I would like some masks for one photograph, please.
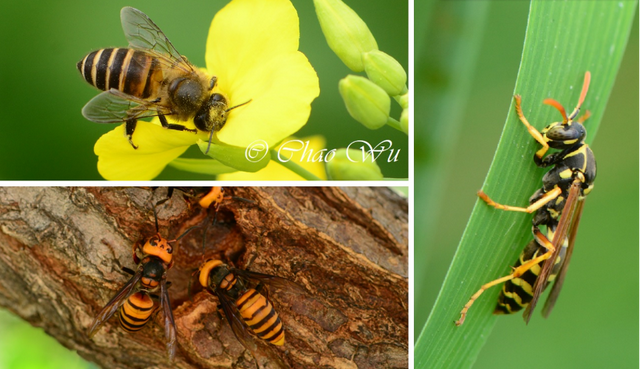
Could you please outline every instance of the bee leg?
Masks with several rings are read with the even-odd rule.
[[[132,140],[132,136],[134,132],[136,127],[137,119],[133,118],[126,120],[125,127],[125,133],[127,137],[129,142],[134,149],[136,149],[139,147],[134,144]]]
[[[190,132],[197,133],[197,129],[189,129],[183,125],[179,124],[169,124],[166,118],[163,114],[159,114],[158,116],[161,122],[163,128],[170,129],[180,131],[186,131]]]
[[[547,192],[536,201],[528,206],[526,208],[500,204],[495,202],[491,199],[480,189],[477,193],[478,196],[489,205],[501,210],[510,211],[516,211],[521,212],[532,213],[537,210],[543,207],[548,203],[554,199],[561,195],[562,191],[557,185],[553,190]]]
[[[514,269],[512,273],[506,276],[497,279],[482,285],[480,289],[474,294],[463,308],[459,320],[455,321],[455,325],[459,326],[463,324],[469,309],[484,291],[494,286],[519,277],[536,265],[549,258],[553,255],[555,248],[552,243],[547,237],[542,234],[538,228],[534,226],[533,230],[535,241],[547,249],[545,253],[528,261]]]

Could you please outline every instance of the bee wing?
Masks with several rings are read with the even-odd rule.
[[[525,321],[528,322],[541,294],[546,286],[556,260],[561,250],[563,241],[574,220],[579,199],[581,185],[582,183],[579,179],[575,179],[570,188],[566,202],[561,214],[561,218],[556,229],[552,242],[555,248],[554,252],[550,258],[544,261],[539,275],[533,287],[533,296],[531,301],[525,310],[524,315]],[[567,255],[570,255],[571,250],[567,250]],[[565,264],[561,268],[566,269]],[[566,263],[566,258],[564,263]]]
[[[134,275],[125,285],[106,305],[94,320],[88,332],[88,333],[90,339],[104,323],[113,316],[113,315],[121,306],[126,300],[131,293],[133,289],[139,281],[142,275],[142,270],[140,268]]]
[[[573,248],[584,204],[584,200],[580,200],[577,206],[573,223],[569,232],[569,243],[563,264],[556,278],[551,291],[544,305],[542,313],[545,318],[547,318],[553,309],[561,290],[568,268],[573,250]]]
[[[160,114],[169,115],[171,113],[168,109],[153,102],[138,98],[115,89],[110,89],[99,94],[89,101],[82,109],[82,113],[85,118],[96,123],[118,123],[126,121],[130,119],[137,119],[156,116]]]
[[[176,348],[176,333],[175,322],[169,299],[166,279],[163,279],[161,283],[161,305],[163,310],[164,318],[164,325],[166,341],[167,341],[166,345],[170,360],[174,359]]]
[[[168,62],[168,64],[175,67],[179,67],[189,72],[193,72],[194,68],[175,48],[166,36],[150,18],[140,11],[131,7],[124,7],[121,11],[121,21],[124,32],[131,48],[144,51]]]

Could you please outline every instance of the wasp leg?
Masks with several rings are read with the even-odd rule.
[[[161,122],[162,127],[169,129],[180,131],[186,131],[196,133],[198,132],[197,129],[189,129],[185,126],[180,124],[169,124],[166,118],[163,114],[159,114],[158,116]]]
[[[138,242],[135,242],[132,247],[132,255],[135,263],[138,264],[140,263],[140,259],[139,258],[136,251],[139,249],[141,249],[143,245],[142,244],[139,240]]]
[[[510,211],[516,211],[521,212],[532,213],[537,210],[541,208],[548,203],[559,196],[563,192],[560,188],[556,186],[553,190],[547,192],[536,201],[525,208],[501,204],[497,203],[491,199],[481,190],[477,191],[478,196],[489,205],[501,210]]]
[[[583,122],[589,118],[591,113],[590,112],[588,109],[583,116],[578,118],[576,121],[582,124]]]
[[[524,115],[521,108],[521,95],[516,95],[514,96],[516,112],[518,116],[521,121],[526,127],[533,138],[542,145],[542,148],[537,151],[535,155],[537,158],[542,159],[542,158],[549,148],[549,146],[547,142],[539,131],[534,127],[530,124]]]
[[[552,243],[544,234],[542,234],[538,228],[534,226],[533,230],[535,241],[547,249],[547,252],[539,256],[528,261],[514,269],[512,273],[506,276],[497,279],[482,285],[480,289],[474,294],[463,308],[459,320],[455,321],[455,325],[459,326],[463,324],[469,309],[484,291],[494,286],[519,277],[536,265],[549,258],[553,255],[555,248]]]
[[[132,140],[132,136],[134,132],[136,127],[137,119],[133,118],[126,120],[125,127],[125,133],[129,142],[134,149],[136,149],[139,147],[134,144]]]

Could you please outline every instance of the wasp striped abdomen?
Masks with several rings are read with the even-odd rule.
[[[154,309],[154,303],[151,297],[145,291],[138,291],[130,296],[122,306],[119,315],[119,320],[122,327],[128,331],[138,331],[147,323]]]
[[[269,301],[261,294],[254,289],[248,289],[246,293],[237,300],[236,304],[241,315],[246,323],[257,336],[270,343],[276,345],[283,345],[285,340],[285,334],[283,325],[277,313]]]
[[[107,48],[92,52],[80,61],[77,66],[84,79],[93,86],[104,91],[115,89],[130,95],[144,99],[153,97],[163,79],[163,74],[156,58],[144,52],[126,48]]]
[[[494,313],[498,315],[515,313],[528,306],[534,295],[534,285],[541,271],[541,264],[536,264],[520,276],[511,280],[505,282],[501,291]],[[541,246],[534,238],[525,248],[521,253],[517,261],[513,267],[515,269],[529,261],[547,252],[546,248]],[[554,280],[564,260],[569,240],[565,237],[562,247],[546,284]],[[553,232],[548,232],[547,238],[553,239]]]

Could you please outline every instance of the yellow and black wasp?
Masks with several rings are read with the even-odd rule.
[[[543,186],[529,199],[530,205],[526,208],[499,204],[490,199],[481,189],[478,193],[479,197],[489,205],[502,210],[535,213],[532,220],[532,230],[534,238],[523,251],[510,274],[485,284],[474,294],[461,311],[461,315],[455,325],[462,325],[469,309],[477,298],[487,289],[504,282],[503,288],[494,314],[511,314],[525,307],[524,318],[528,322],[542,292],[550,282],[555,281],[551,292],[543,309],[543,314],[546,318],[553,308],[562,287],[572,253],[585,198],[593,188],[596,172],[596,162],[592,151],[584,141],[586,137],[586,130],[582,124],[589,116],[588,110],[582,117],[577,118],[587,93],[591,75],[587,70],[578,104],[568,117],[561,104],[552,99],[546,99],[542,102],[558,109],[563,118],[562,122],[551,123],[540,132],[529,124],[521,109],[521,96],[515,95],[515,104],[517,115],[529,132],[543,147],[534,154],[534,161],[538,167],[554,166],[543,178]],[[545,156],[549,148],[559,149],[558,152]],[[546,226],[546,234],[540,230],[540,226]]]
[[[132,7],[124,7],[121,11],[122,28],[129,43],[129,48],[106,48],[91,52],[77,63],[77,68],[88,83],[103,91],[84,106],[82,113],[85,118],[97,123],[125,123],[125,133],[132,148],[137,149],[132,138],[138,119],[158,116],[163,127],[168,129],[198,133],[198,130],[210,133],[209,146],[215,133],[225,125],[229,111],[248,102],[228,108],[228,99],[222,94],[213,92],[218,79],[214,76],[210,77],[194,66],[183,56],[179,53],[158,26],[142,12]],[[197,129],[190,129],[181,124],[170,124],[165,116],[172,116],[178,121],[187,121],[191,119]]]
[[[243,346],[257,359],[255,348],[251,342],[252,336],[271,345],[282,346],[285,342],[285,331],[284,324],[269,298],[269,288],[277,289],[283,292],[299,295],[306,295],[305,290],[295,283],[287,279],[271,275],[253,272],[232,267],[216,259],[210,259],[203,263],[197,272],[199,285],[218,298],[219,305],[234,334]],[[271,355],[271,360],[283,363],[275,355]]]
[[[172,267],[174,247],[171,246],[195,227],[190,228],[177,238],[173,240],[168,240],[159,233],[157,216],[154,209],[156,233],[143,244],[139,243],[134,244],[132,250],[133,259],[137,266],[136,271],[126,268],[122,269],[133,276],[122,288],[106,305],[94,320],[88,332],[90,338],[96,333],[103,324],[119,311],[118,318],[121,326],[128,331],[138,331],[147,323],[154,311],[161,307],[164,315],[164,325],[167,351],[170,359],[175,356],[176,344],[176,333],[175,324],[167,289],[169,285],[167,278],[167,272]],[[154,302],[159,299],[159,306]],[[141,258],[137,255],[139,250]]]

